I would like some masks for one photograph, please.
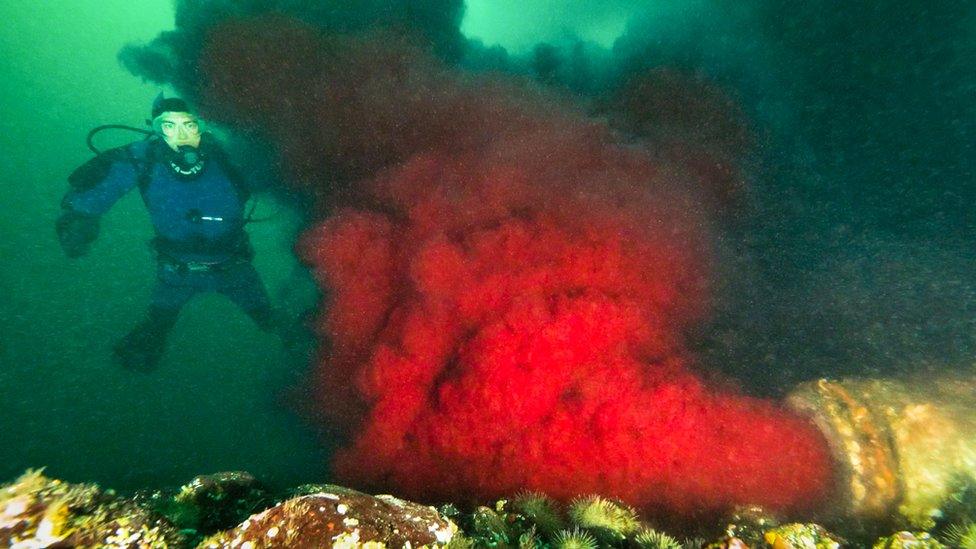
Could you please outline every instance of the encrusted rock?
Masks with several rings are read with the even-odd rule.
[[[704,549],[750,549],[750,546],[744,541],[739,538],[732,536],[727,536],[720,540],[706,545],[703,545]]]
[[[197,542],[209,535],[234,527],[256,512],[269,508],[277,502],[261,483],[247,472],[233,471],[197,476],[177,490],[165,489],[138,492],[133,499],[136,503],[165,517],[185,534],[190,541]]]
[[[372,496],[343,487],[325,485],[320,492],[297,497],[252,516],[235,528],[207,539],[199,547],[210,549],[230,548],[253,549],[271,547],[285,549],[293,548],[366,547],[411,548],[445,545],[458,533],[457,525],[442,516],[433,508],[387,496]]]
[[[264,492],[263,486],[249,473],[241,471],[232,471],[206,475],[197,476],[181,488],[176,498],[181,501],[222,500],[230,498],[238,498],[256,492]]]
[[[916,532],[902,531],[881,539],[874,544],[873,549],[943,549],[945,546],[927,533],[923,532]]]
[[[753,547],[762,546],[765,532],[780,525],[780,520],[759,506],[744,506],[735,509],[726,524],[726,535],[730,538],[736,538]]]
[[[817,524],[811,524],[791,523],[768,530],[764,537],[766,542],[774,549],[839,549],[843,545],[843,540],[839,539]]]
[[[184,539],[172,526],[132,503],[100,490],[97,486],[85,484],[72,484],[46,477],[38,471],[29,471],[11,483],[0,487],[0,547],[15,547],[27,549],[62,548],[92,548],[121,549],[182,547]]]

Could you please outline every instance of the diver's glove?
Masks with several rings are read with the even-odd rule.
[[[86,255],[99,234],[99,217],[70,210],[66,210],[56,221],[56,232],[61,246],[67,256],[71,258],[76,258]]]

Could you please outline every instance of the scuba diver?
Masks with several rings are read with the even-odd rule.
[[[57,236],[65,254],[73,259],[86,255],[99,233],[99,219],[124,195],[137,186],[156,232],[152,244],[157,260],[156,279],[147,316],[114,346],[114,357],[123,367],[144,371],[153,371],[163,354],[167,338],[184,304],[197,293],[217,291],[238,305],[262,330],[279,335],[287,349],[296,332],[294,323],[289,323],[271,305],[266,288],[252,263],[253,251],[244,228],[249,219],[244,210],[250,192],[213,135],[202,130],[200,121],[183,99],[158,96],[152,106],[151,131],[121,126],[104,126],[89,133],[90,148],[92,135],[104,127],[126,128],[148,134],[146,139],[100,153],[68,176],[71,187],[62,200],[62,213],[56,223]]]

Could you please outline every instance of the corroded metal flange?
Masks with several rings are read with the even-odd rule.
[[[834,453],[839,472],[836,503],[837,510],[848,515],[871,519],[885,518],[897,511],[913,525],[922,528],[931,527],[941,504],[961,483],[976,482],[976,378],[945,378],[912,382],[884,379],[817,380],[799,385],[786,399],[790,407],[810,417],[827,439]]]

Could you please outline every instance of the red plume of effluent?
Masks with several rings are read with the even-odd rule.
[[[829,475],[828,451],[812,427],[773,404],[735,394],[714,394],[689,371],[680,333],[703,314],[707,299],[706,219],[680,169],[655,163],[638,147],[621,145],[605,125],[514,84],[465,79],[390,37],[356,38],[325,37],[284,18],[228,22],[211,35],[201,63],[206,79],[205,102],[215,118],[251,122],[272,136],[292,177],[312,188],[337,177],[357,180],[355,200],[306,233],[299,246],[329,296],[320,328],[330,350],[317,366],[312,393],[319,407],[352,430],[353,440],[335,459],[339,480],[419,499],[486,499],[533,488],[564,499],[589,491],[617,497],[642,508],[684,512],[747,503],[790,509],[822,498]]]

